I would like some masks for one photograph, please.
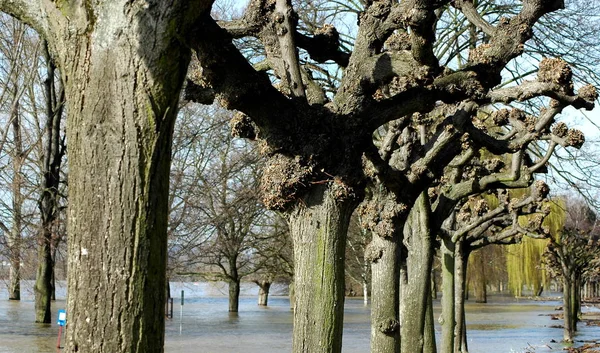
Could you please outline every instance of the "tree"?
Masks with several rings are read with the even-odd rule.
[[[365,258],[365,251],[371,237],[364,227],[361,226],[361,218],[355,213],[349,226],[346,253],[346,270],[347,286],[352,294],[356,293],[355,286],[359,286],[362,290],[363,300],[364,305],[367,306],[369,296],[371,279],[369,262]]]
[[[44,43],[44,53],[46,64],[47,77],[44,83],[45,87],[46,111],[45,148],[43,155],[43,161],[40,199],[38,205],[41,217],[41,232],[38,242],[38,266],[35,287],[36,322],[45,323],[51,323],[50,305],[54,289],[53,277],[54,271],[54,259],[60,238],[58,228],[60,205],[60,189],[62,160],[65,153],[65,142],[61,135],[61,123],[65,106],[64,97],[64,91],[61,84],[57,90],[55,71],[55,66],[48,52],[46,43]]]
[[[451,221],[443,231],[444,242],[448,243],[448,239],[452,242],[451,246],[454,250],[452,262],[447,260],[445,268],[442,316],[444,318],[442,326],[443,335],[442,348],[443,352],[467,352],[466,325],[464,305],[466,295],[467,263],[472,252],[492,244],[512,244],[520,242],[524,236],[535,238],[545,238],[547,233],[542,227],[543,221],[549,213],[548,207],[542,207],[549,190],[548,186],[542,181],[537,180],[533,185],[530,192],[521,197],[509,199],[507,190],[499,190],[493,209],[483,197],[472,197],[465,201]]]
[[[437,14],[449,8],[447,1],[366,2],[351,53],[340,50],[339,34],[333,26],[325,26],[303,36],[297,33],[291,1],[252,1],[241,20],[218,24],[207,14],[211,2],[131,3],[110,2],[100,4],[61,2],[56,4],[29,0],[2,0],[0,8],[31,23],[49,41],[64,80],[68,108],[67,135],[70,169],[69,260],[69,322],[75,329],[68,332],[69,351],[154,351],[162,343],[162,313],[165,260],[169,150],[174,118],[191,47],[195,49],[199,65],[191,73],[198,102],[218,101],[225,107],[243,112],[233,119],[234,131],[241,136],[257,139],[268,160],[263,179],[264,204],[287,214],[294,243],[296,304],[293,351],[334,352],[341,351],[346,233],[352,212],[361,200],[366,181],[379,177],[396,199],[394,223],[403,227],[411,207],[461,151],[462,135],[497,154],[516,152],[546,132],[554,117],[569,105],[591,109],[597,95],[593,87],[581,87],[576,95],[570,86],[570,75],[561,60],[546,60],[540,67],[539,80],[508,88],[498,88],[504,67],[522,52],[539,17],[564,7],[562,1],[525,0],[516,15],[489,24],[474,9],[471,2],[457,1],[451,3],[490,38],[472,49],[466,66],[455,70],[443,67],[433,50]],[[448,107],[430,129],[435,133],[422,148],[408,148],[402,169],[391,168],[373,146],[372,133],[381,126],[397,119],[401,131],[413,122],[413,113],[431,113],[440,101]],[[492,136],[472,122],[478,109],[488,104],[530,99],[543,95],[556,100],[538,119],[512,135]],[[297,46],[317,64],[331,59],[344,69],[339,86],[328,96],[318,85],[318,75],[299,65]],[[264,48],[267,60],[258,72],[232,43],[232,37],[257,36]],[[107,310],[87,310],[91,298],[107,298]],[[580,145],[582,134],[572,130],[564,145]],[[113,317],[120,318],[121,325],[108,325]],[[270,70],[276,79],[272,80],[261,70]],[[102,340],[97,337],[118,337],[122,340]],[[523,126],[516,117],[511,124]]]
[[[241,280],[261,268],[261,257],[256,255],[262,236],[266,236],[269,216],[259,200],[257,193],[259,180],[258,171],[260,164],[255,152],[243,141],[232,139],[227,128],[227,120],[220,120],[219,130],[221,139],[211,142],[216,144],[212,147],[213,157],[199,180],[202,192],[198,195],[198,202],[196,206],[207,224],[211,236],[202,245],[197,248],[196,261],[209,268],[205,270],[210,277],[226,281],[229,287],[229,312],[237,312],[238,308]]]
[[[338,32],[331,26],[315,29],[313,33],[297,34],[290,4],[283,1],[273,3],[253,1],[240,20],[215,23],[207,20],[199,31],[199,37],[212,40],[196,40],[193,45],[197,50],[198,68],[191,73],[197,100],[211,102],[215,98],[227,108],[244,112],[233,123],[238,134],[258,141],[269,160],[263,178],[264,201],[268,207],[284,211],[288,216],[295,249],[295,277],[297,304],[294,327],[294,351],[339,351],[341,346],[341,327],[344,281],[341,267],[344,257],[345,236],[351,213],[362,197],[363,184],[377,178],[390,193],[391,206],[383,221],[393,225],[384,235],[398,243],[410,209],[450,162],[463,152],[463,142],[471,142],[479,149],[484,147],[496,154],[516,154],[539,137],[561,139],[546,134],[555,117],[567,105],[591,108],[597,95],[591,87],[581,88],[577,97],[570,87],[570,72],[560,59],[541,62],[537,80],[508,88],[495,88],[502,80],[501,73],[508,63],[523,52],[525,43],[532,35],[532,26],[545,14],[562,8],[562,2],[526,1],[515,16],[497,19],[493,26],[480,17],[470,2],[453,2],[454,6],[489,37],[485,42],[474,47],[465,66],[454,70],[443,67],[433,51],[437,14],[448,9],[447,2],[401,3],[376,2],[365,4],[351,54],[340,49]],[[513,117],[498,121],[498,125],[511,124],[503,134],[488,133],[475,119],[478,110],[491,103],[500,104],[527,100],[541,96],[551,97],[556,101],[536,118],[514,111]],[[298,59],[296,48],[301,47],[301,57],[311,57],[310,65],[331,60],[345,69],[339,85],[328,96],[317,86],[320,77]],[[273,72],[279,90],[274,88],[268,75],[256,70],[232,44],[231,38],[255,37],[262,43],[267,60],[256,68]],[[393,120],[398,132],[386,152],[401,151],[397,156],[401,164],[392,166],[372,143],[374,130]],[[422,145],[395,143],[406,128],[416,129],[417,125],[426,125],[431,134]],[[507,178],[482,178],[479,185],[518,180],[519,174]],[[566,145],[580,146],[582,134],[573,130]],[[391,325],[380,325],[383,335],[394,332],[394,314],[388,314]],[[372,259],[380,262],[387,251],[375,247]],[[428,113],[431,119],[420,122],[412,113]],[[310,280],[316,272],[323,278],[317,283]],[[385,207],[375,206],[369,209],[379,211]],[[255,102],[269,102],[268,107]],[[376,215],[367,219],[381,219]],[[430,261],[425,257],[419,263]]]
[[[262,275],[253,277],[262,287],[266,298],[270,284],[282,272],[276,270],[285,258],[279,253],[287,242],[284,233],[274,220],[275,215],[266,211],[259,201],[257,193],[261,161],[248,142],[231,136],[228,123],[229,113],[215,106],[202,106],[188,102],[182,110],[175,130],[171,182],[169,235],[171,239],[170,254],[170,273],[195,274],[211,280],[222,280],[229,284],[229,312],[238,312],[240,283],[243,279],[260,271]]]
[[[163,348],[164,322],[163,315],[165,278],[168,183],[171,138],[179,97],[190,56],[189,46],[184,42],[191,34],[191,27],[212,5],[207,1],[189,1],[133,3],[114,1],[99,3],[61,2],[57,3],[31,0],[0,1],[0,9],[28,23],[44,37],[61,73],[67,102],[67,152],[69,159],[69,272],[67,309],[69,326],[66,342],[67,351],[124,352],[161,352]]]
[[[563,337],[565,342],[573,342],[574,335],[577,330],[577,324],[581,306],[581,289],[588,276],[598,270],[600,254],[599,248],[600,242],[600,235],[598,231],[598,223],[596,214],[583,201],[570,199],[566,204],[566,217],[564,226],[555,237],[551,237],[547,248],[544,254],[547,266],[553,272],[555,276],[561,279],[563,284],[563,301],[564,323]]]
[[[258,305],[263,306],[267,306],[269,293],[271,285],[276,282],[281,282],[288,283],[292,286],[291,280],[293,279],[293,247],[287,225],[282,217],[278,215],[273,215],[273,219],[269,220],[269,224],[260,235],[256,242],[255,256],[259,257],[255,261],[260,265],[255,273],[251,275],[253,282],[259,286]],[[293,308],[293,297],[290,292],[290,303]]]
[[[3,132],[0,147],[0,151],[6,152],[10,156],[10,160],[2,160],[2,167],[6,184],[10,186],[10,190],[5,191],[3,203],[8,215],[0,224],[6,239],[7,257],[10,263],[9,286],[9,300],[20,300],[20,289],[21,271],[25,264],[22,260],[27,243],[26,235],[29,224],[27,220],[29,215],[28,202],[29,195],[28,160],[30,156],[35,133],[29,134],[23,130],[30,126],[29,113],[31,106],[35,104],[35,96],[31,94],[37,82],[36,72],[30,67],[37,67],[39,60],[39,41],[30,28],[15,20],[3,15],[0,24],[4,38],[1,43],[0,48],[2,55],[3,68],[2,77],[2,89],[0,97],[2,111],[6,117],[6,127]]]

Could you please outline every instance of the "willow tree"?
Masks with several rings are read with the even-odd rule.
[[[179,97],[190,57],[189,45],[185,41],[191,33],[192,25],[211,8],[211,1],[132,2],[113,0],[102,2],[23,0],[1,0],[0,9],[31,25],[48,43],[49,49],[61,73],[67,102],[67,133],[69,164],[69,189],[68,232],[69,256],[67,309],[69,326],[66,342],[67,352],[162,352],[164,336],[163,312],[165,279],[168,182],[171,138]]]

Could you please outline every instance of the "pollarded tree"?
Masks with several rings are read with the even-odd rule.
[[[502,81],[501,70],[514,58],[521,54],[538,18],[563,6],[562,1],[525,0],[517,14],[490,26],[465,2],[452,2],[489,35],[491,41],[474,49],[467,66],[458,70],[444,70],[434,52],[436,14],[446,8],[450,1],[381,1],[365,4],[351,54],[338,51],[338,32],[328,25],[298,40],[290,1],[253,1],[240,21],[218,24],[209,16],[210,1],[134,3],[114,0],[107,3],[51,2],[28,0],[2,0],[0,8],[29,22],[46,37],[62,71],[68,104],[67,140],[70,164],[69,317],[68,350],[160,351],[162,344],[162,312],[166,242],[168,156],[174,117],[191,47],[195,49],[200,67],[191,74],[204,101],[216,99],[226,107],[246,113],[235,119],[235,131],[244,136],[259,139],[269,160],[263,179],[266,206],[287,212],[294,240],[297,299],[294,351],[340,352],[343,308],[343,265],[346,229],[352,212],[360,199],[365,178],[361,168],[365,150],[370,160],[367,174],[400,175],[393,187],[406,211],[460,149],[460,136],[466,133],[484,145],[491,145],[496,153],[515,152],[537,135],[525,132],[497,142],[471,124],[475,112],[481,105],[547,95],[559,102],[541,116],[533,131],[540,133],[566,105],[591,108],[595,91],[581,88],[579,97],[566,87],[562,76],[542,75],[540,80],[508,89],[493,89]],[[373,151],[372,131],[392,120],[410,121],[413,112],[429,112],[441,101],[454,106],[445,115],[436,135],[421,153],[415,153],[404,170],[390,170]],[[345,70],[338,89],[327,97],[307,70],[298,66],[297,44],[320,63],[332,58]],[[254,69],[232,43],[232,37],[257,36],[263,44],[268,61],[261,69],[274,71],[281,91],[276,89],[267,75]],[[390,51],[383,51],[383,43],[392,36],[397,45]],[[316,273],[323,277],[318,282],[311,279]],[[105,311],[97,304],[107,304]]]
[[[442,67],[433,50],[437,15],[447,10],[449,2],[419,1],[388,2],[382,1],[364,4],[351,54],[340,50],[339,34],[332,25],[324,26],[309,33],[298,33],[290,2],[251,1],[240,20],[216,23],[207,17],[197,31],[197,39],[192,45],[197,51],[198,66],[191,72],[196,100],[206,102],[216,99],[225,107],[243,112],[234,119],[234,130],[241,136],[258,140],[262,151],[269,159],[263,178],[264,201],[268,207],[284,211],[288,216],[295,249],[295,280],[297,299],[294,327],[294,351],[336,352],[341,349],[344,244],[350,215],[360,199],[366,179],[379,179],[391,193],[386,220],[393,228],[382,227],[384,237],[399,239],[394,233],[403,228],[410,209],[450,162],[463,152],[463,142],[471,141],[478,149],[484,147],[495,154],[518,153],[539,138],[554,138],[547,130],[565,106],[592,108],[596,93],[592,87],[581,88],[577,96],[572,89],[568,67],[560,60],[546,60],[540,66],[539,79],[508,88],[496,88],[502,81],[502,71],[510,61],[522,53],[535,23],[545,14],[562,8],[563,2],[524,1],[516,15],[499,19],[494,25],[485,21],[469,1],[452,2],[467,18],[486,33],[488,40],[472,49],[467,64],[456,70]],[[517,112],[498,122],[510,126],[503,134],[489,134],[475,119],[478,109],[492,103],[500,104],[526,100],[541,96],[554,98],[552,105],[538,116],[528,116]],[[381,155],[372,141],[373,131],[392,120],[400,133],[409,126],[428,125],[431,136],[422,144],[405,145],[398,158],[401,164],[389,165],[398,138],[390,140],[389,158]],[[318,63],[331,60],[344,69],[339,86],[327,95],[319,84],[321,77],[298,59],[298,52]],[[254,68],[233,44],[232,38],[255,37],[262,43],[267,60]],[[519,174],[483,179],[471,184],[474,194],[478,185],[518,181]],[[393,314],[381,319],[383,336],[398,331]],[[571,130],[568,144],[577,145],[583,140],[581,133]],[[430,114],[431,123],[421,122],[412,113]],[[374,249],[372,259],[380,262],[385,250]],[[376,203],[369,210],[377,211],[386,207]],[[315,272],[322,278],[314,281]],[[392,338],[390,346],[399,344]]]
[[[523,236],[535,238],[546,238],[549,233],[542,228],[543,221],[550,211],[543,205],[549,190],[545,183],[539,180],[534,183],[530,193],[518,198],[509,199],[507,190],[498,190],[498,201],[493,209],[483,197],[473,197],[462,204],[453,221],[446,224],[446,228],[442,233],[444,238],[448,238],[454,244],[454,263],[451,267],[452,273],[448,273],[450,269],[445,268],[442,316],[444,320],[442,325],[443,337],[442,352],[467,352],[466,327],[464,304],[466,293],[467,263],[472,252],[492,244],[512,244],[520,242]]]
[[[550,242],[544,254],[547,266],[556,277],[561,279],[563,284],[563,301],[564,323],[563,337],[565,342],[573,342],[574,335],[577,330],[577,324],[581,307],[581,290],[583,283],[587,280],[586,276],[594,273],[600,266],[599,257],[600,236],[597,217],[594,211],[582,200],[567,200],[565,213],[566,217],[563,229],[559,230],[555,237],[550,237]]]

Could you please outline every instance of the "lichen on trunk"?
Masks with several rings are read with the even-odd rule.
[[[288,213],[290,229],[294,245],[294,262],[295,266],[294,281],[295,305],[294,318],[293,353],[341,353],[344,303],[344,261],[347,230],[352,212],[356,205],[354,200],[346,200],[337,198],[330,185],[321,185],[311,189]]]

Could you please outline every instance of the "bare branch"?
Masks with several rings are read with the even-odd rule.
[[[577,95],[571,95],[565,94],[563,86],[550,82],[529,81],[517,86],[499,89],[491,91],[487,94],[487,98],[493,103],[497,103],[500,102],[508,104],[514,101],[523,102],[532,98],[542,96],[546,96],[557,100],[565,104],[570,105],[577,109],[584,108],[591,111],[594,107],[594,101],[589,101]]]
[[[472,1],[468,0],[455,0],[453,3],[454,7],[460,10],[471,23],[479,28],[486,34],[490,36],[494,36],[496,32],[493,26],[486,21],[479,13],[475,7]]]

